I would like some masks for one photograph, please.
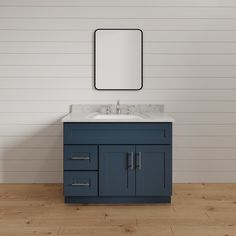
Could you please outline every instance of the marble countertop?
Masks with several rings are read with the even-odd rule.
[[[174,122],[173,118],[164,112],[164,105],[137,104],[133,105],[129,104],[125,104],[121,106],[121,114],[127,115],[127,110],[129,110],[129,114],[133,115],[137,115],[137,118],[125,118],[119,119],[119,114],[117,119],[95,119],[94,117],[99,114],[103,114],[103,116],[107,116],[105,111],[108,105],[96,105],[92,104],[84,105],[77,104],[72,106],[71,112],[62,119],[62,122],[118,122],[143,122],[141,123],[148,122]],[[111,114],[114,114],[115,105],[109,105],[112,112]]]
[[[94,118],[90,116],[86,117],[81,115],[82,114],[73,114],[71,113],[66,116],[62,119],[62,122],[174,122],[174,119],[166,113],[162,112],[163,113],[158,113],[153,116],[147,116],[149,115],[144,116],[140,116],[143,118],[125,119],[94,119]]]

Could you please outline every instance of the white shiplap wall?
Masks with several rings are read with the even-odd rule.
[[[69,105],[73,103],[97,103],[114,102],[118,97],[123,102],[164,103],[167,110],[176,120],[174,131],[174,182],[236,182],[236,0],[99,0],[0,0],[0,182],[62,182],[62,128],[60,120],[69,110]],[[93,30],[104,27],[124,27],[141,28],[144,32],[144,90],[136,92],[107,92],[95,91],[92,86]]]

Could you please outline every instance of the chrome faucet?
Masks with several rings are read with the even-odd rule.
[[[121,114],[120,103],[119,99],[118,101],[117,99],[116,110],[116,114]]]

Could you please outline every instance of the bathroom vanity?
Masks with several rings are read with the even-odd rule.
[[[63,119],[64,131],[64,195],[66,203],[167,203],[171,201],[172,187],[172,125],[173,119],[162,112],[153,105],[140,105],[132,106],[132,112],[122,113],[112,112],[114,107],[106,108],[96,105],[87,106],[79,105],[75,105],[70,114]],[[131,109],[126,104],[126,108]]]

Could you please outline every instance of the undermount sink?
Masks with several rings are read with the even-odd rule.
[[[137,115],[129,114],[98,114],[94,116],[93,119],[101,119],[99,120],[103,119],[105,120],[112,119],[116,120],[125,119],[141,119],[143,118]]]

